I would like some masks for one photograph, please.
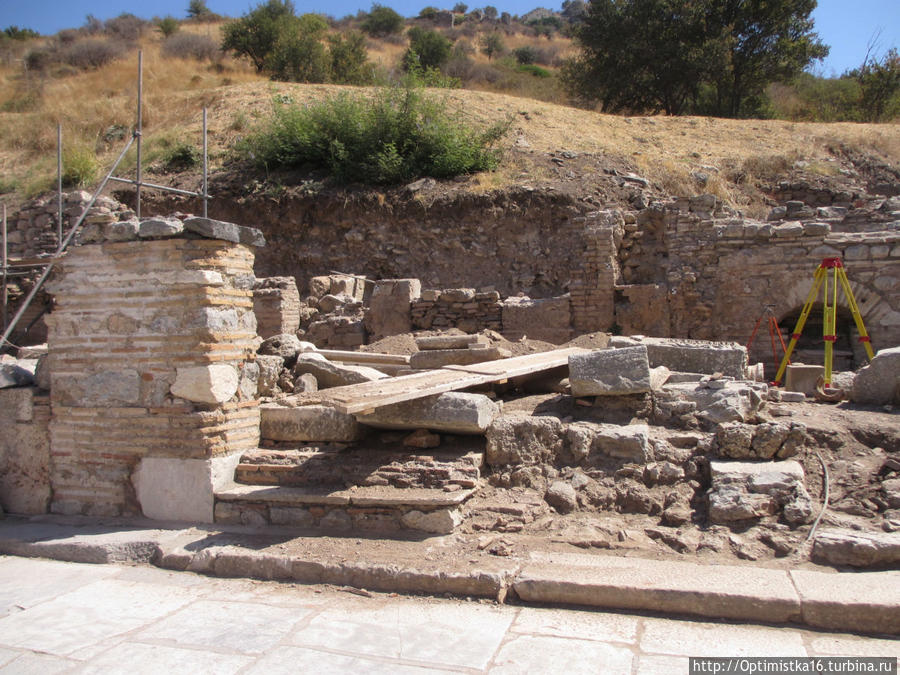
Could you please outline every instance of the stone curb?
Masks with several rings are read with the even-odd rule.
[[[350,561],[262,552],[240,545],[258,543],[259,531],[244,527],[205,529],[149,521],[112,523],[88,518],[41,517],[34,519],[10,518],[0,524],[0,554],[88,563],[138,563],[223,577],[243,577],[313,584],[331,584],[388,592],[485,597],[504,602],[510,589],[524,603],[572,605],[755,622],[803,624],[834,631],[900,634],[900,571],[838,573],[803,570],[783,570],[580,554],[535,552],[525,565],[510,560],[484,561],[463,571],[452,571],[424,559],[410,567],[383,561]],[[297,540],[297,532],[282,528],[266,528],[265,537],[286,535]]]

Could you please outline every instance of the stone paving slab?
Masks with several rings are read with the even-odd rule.
[[[31,519],[9,517],[0,523],[0,553],[100,563],[114,562],[151,563],[162,568],[217,576],[343,586],[387,592],[478,597],[503,602],[510,590],[526,603],[558,604],[770,623],[802,623],[827,629],[900,634],[900,572],[829,573],[806,570],[782,570],[581,554],[535,552],[524,566],[514,559],[492,557],[449,568],[439,560],[430,560],[426,552],[440,541],[437,537],[411,541],[397,540],[365,560],[348,559],[345,550],[330,550],[327,538],[314,537],[314,545],[299,549],[272,544],[304,541],[295,529],[267,528],[265,533],[246,527],[196,528],[146,521],[123,524],[99,519],[45,516]],[[56,596],[89,587],[115,597],[123,591],[109,573],[81,571],[64,574],[45,584],[26,572],[35,561],[5,562],[23,581],[19,583],[0,577],[0,602],[27,608],[28,601],[52,608]],[[550,637],[566,638],[583,628],[556,616],[553,629],[539,627],[543,619],[524,610],[509,632],[525,635],[537,631]],[[629,620],[593,617],[585,623],[625,644],[637,639]],[[100,636],[144,617],[139,606],[134,614],[102,614],[84,624]],[[173,588],[168,613],[177,611],[192,597],[190,584],[169,582]],[[43,650],[64,658],[70,628],[64,621],[55,635],[57,650]],[[57,620],[71,610],[64,604],[45,617],[41,630],[56,631]],[[40,638],[22,633],[19,641],[0,647],[31,648]],[[16,615],[4,616],[0,605],[0,634],[15,629]],[[151,568],[130,568],[128,584],[141,587],[140,569]]]
[[[211,577],[163,570],[147,565],[92,565],[0,556],[0,580],[30,577],[45,581],[46,589],[26,583],[14,599],[23,605],[0,606],[0,673],[95,673],[133,675],[196,672],[220,674],[340,673],[355,672],[411,675],[431,673],[598,673],[622,675],[687,672],[688,657],[831,656],[899,656],[900,641],[782,626],[683,620],[615,612],[518,606],[458,599],[399,597],[394,594],[367,593],[361,596],[336,587]]]
[[[536,556],[538,561],[525,566],[513,583],[513,589],[521,599],[533,602],[565,603],[617,609],[659,611],[681,614],[782,623],[797,621],[801,615],[801,603],[787,571],[739,566],[709,565],[687,562],[582,555],[553,554]]]
[[[832,573],[803,570],[792,570],[790,574],[800,596],[804,623],[821,628],[839,630],[851,627],[864,632],[886,632],[900,634],[900,571],[840,573]]]

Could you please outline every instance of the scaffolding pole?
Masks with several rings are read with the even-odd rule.
[[[204,218],[208,217],[207,213],[208,193],[208,153],[207,130],[207,107],[204,106],[202,114],[202,123],[203,167],[202,190],[202,214]]]
[[[137,141],[136,152],[136,163],[137,163],[135,184],[136,188],[136,206],[135,211],[137,220],[141,220],[141,199],[142,177],[142,78],[142,63],[143,61],[142,50],[138,50],[138,71],[137,94],[137,112],[136,125],[134,133],[134,137]]]
[[[132,136],[99,186],[93,194],[91,199],[84,209],[77,221],[63,241],[59,244],[56,256],[60,255],[72,240],[82,224],[85,218],[106,186],[113,174],[136,138]],[[10,323],[5,328],[0,343],[0,349],[5,344],[9,344],[9,338],[21,318],[49,276],[55,264],[55,260],[51,260],[48,264],[23,302]],[[4,259],[4,273],[7,266]]]
[[[4,332],[7,326],[8,278],[8,253],[7,230],[7,220],[6,205],[2,205],[2,323]]]
[[[57,243],[61,242],[63,237],[63,208],[62,175],[63,171],[62,152],[62,125],[58,122],[57,129],[57,197],[58,205],[57,230]]]

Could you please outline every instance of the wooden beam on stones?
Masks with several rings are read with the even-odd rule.
[[[299,405],[312,404],[332,405],[341,412],[352,414],[372,410],[378,407],[471,387],[553,369],[567,364],[569,356],[590,351],[582,348],[567,348],[465,366],[452,366],[388,379],[332,388],[311,394],[295,397]]]

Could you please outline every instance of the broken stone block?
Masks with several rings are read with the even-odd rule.
[[[105,371],[85,376],[52,376],[52,383],[54,402],[60,405],[78,407],[104,407],[131,406],[140,402],[141,377],[133,368],[120,371]],[[237,379],[235,375],[235,390],[237,385]]]
[[[262,397],[271,397],[275,396],[279,393],[278,380],[284,366],[284,359],[276,355],[257,355],[256,362],[259,367],[258,394]]]
[[[675,399],[684,403],[690,403],[692,409],[697,411],[697,416],[713,425],[736,421],[747,422],[756,417],[768,393],[768,388],[765,384],[743,381],[724,381],[724,387],[717,389],[708,388],[705,383],[696,384],[692,383],[666,384],[663,389],[663,394],[660,398],[661,404],[673,405],[666,399]]]
[[[341,412],[331,407],[322,405],[314,405],[295,407],[288,407],[272,403],[260,405],[260,435],[263,440],[283,441],[353,442],[363,436],[364,430],[357,422],[355,417]]]
[[[37,365],[37,359],[20,360],[4,355],[3,359],[0,363],[0,389],[16,387],[24,387],[33,385],[35,381],[35,373]]]
[[[318,382],[315,376],[309,373],[306,373],[294,378],[293,383],[293,393],[312,393],[318,391]]]
[[[421,282],[417,279],[387,279],[376,281],[370,301],[369,309],[365,317],[365,325],[371,336],[375,339],[409,332],[412,326],[411,319],[411,303],[419,298],[421,294]]]
[[[449,349],[419,351],[410,356],[410,367],[414,369],[436,369],[448,365],[466,365],[497,360],[509,357],[511,353],[507,350],[497,347],[489,347],[485,348]]]
[[[893,565],[900,563],[900,532],[888,533],[866,533],[850,530],[833,529],[820,531],[815,538],[812,551],[812,557],[815,561],[835,565],[849,565],[857,567],[871,567]]]
[[[534,299],[526,297],[510,297],[503,302],[502,313],[503,335],[510,340],[518,340],[524,337],[545,341],[555,344],[562,344],[571,338],[571,316],[570,295],[565,295],[560,297],[540,299]]]
[[[851,395],[851,400],[856,403],[879,405],[900,403],[900,347],[879,350],[873,360],[856,374]]]
[[[269,356],[280,356],[284,361],[285,367],[291,368],[297,360],[297,356],[301,351],[302,347],[301,342],[295,335],[289,334],[281,334],[269,338],[263,341],[257,350],[259,354]]]
[[[361,413],[356,416],[360,423],[378,428],[418,430],[423,429],[462,434],[483,434],[499,412],[499,406],[486,396],[480,394],[457,392],[450,392],[380,407],[369,413]]]
[[[610,424],[593,425],[595,433],[592,444],[592,448],[607,456],[620,458],[639,463],[644,463],[652,459],[649,441],[649,428],[647,424],[634,424],[622,426]]]
[[[513,466],[525,464],[552,463],[563,451],[566,427],[560,420],[554,417],[523,415],[500,416],[488,427],[486,435],[487,440],[485,457],[488,464],[493,467]]]
[[[574,511],[577,507],[577,497],[575,489],[568,483],[564,481],[554,481],[547,490],[545,494],[545,500],[559,512],[564,514]]]
[[[769,459],[776,457],[783,459],[795,455],[806,440],[806,428],[803,424],[792,422],[776,422],[759,424],[755,426],[735,422],[717,425],[716,434],[716,441],[719,456],[734,459],[746,459],[750,458]]]
[[[817,379],[824,376],[824,366],[797,364],[796,363],[787,365],[785,379],[785,390],[789,392],[799,392],[811,396],[815,394]]]
[[[804,472],[801,464],[793,460],[775,462],[746,462],[710,461],[712,485],[709,495],[710,521],[721,524],[776,514],[782,507],[786,521],[794,523],[806,522],[812,512],[812,501],[804,485]]]
[[[113,242],[130,241],[136,239],[138,235],[140,224],[136,219],[111,223],[104,226],[103,231],[103,238],[107,241]]]
[[[292,370],[295,377],[306,374],[314,375],[320,389],[362,383],[386,378],[387,375],[371,367],[340,364],[329,361],[323,356],[314,352],[300,353]]]
[[[217,239],[235,243],[240,243],[256,247],[265,246],[265,239],[260,230],[235,224],[202,217],[191,217],[183,221],[185,231],[197,234],[204,238]]]
[[[331,291],[331,280],[330,276],[317,276],[311,278],[309,281],[309,294],[317,300]]]
[[[671,371],[711,374],[718,373],[739,379],[744,377],[748,362],[747,352],[745,347],[736,343],[665,338],[613,336],[610,340],[610,347],[619,348],[637,345],[646,346],[650,367],[667,366]]]
[[[461,515],[454,509],[441,509],[436,511],[424,512],[416,510],[405,513],[401,518],[402,524],[407,528],[437,534],[451,534],[462,521]]]
[[[651,388],[650,371],[646,347],[642,345],[617,349],[597,350],[582,354],[574,354],[569,357],[570,383],[573,397],[590,396],[624,395],[649,392]]]
[[[175,381],[169,389],[174,396],[194,402],[209,404],[219,404],[230,400],[238,390],[239,382],[239,376],[237,371],[233,366],[225,364],[210,365],[184,368],[177,368]]]

